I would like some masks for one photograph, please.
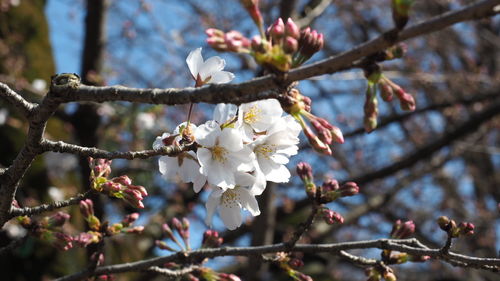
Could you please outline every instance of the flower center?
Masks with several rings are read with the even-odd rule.
[[[227,153],[228,153],[226,149],[220,146],[216,146],[212,148],[212,158],[217,161],[223,163],[227,160]]]
[[[275,153],[276,149],[276,145],[272,144],[262,144],[257,146],[256,145],[255,151],[254,151],[257,155],[269,160],[272,154]]]
[[[244,113],[244,122],[248,124],[252,124],[260,120],[260,116],[259,115],[261,111],[256,105],[253,105],[248,111]]]
[[[221,204],[225,206],[226,207],[234,207],[238,206],[238,201],[240,201],[240,197],[238,193],[231,189],[229,189],[223,193],[220,200],[221,200]]]

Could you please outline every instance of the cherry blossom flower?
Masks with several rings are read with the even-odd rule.
[[[196,82],[197,86],[201,86],[208,83],[227,83],[233,80],[235,75],[230,72],[222,71],[225,66],[225,60],[217,56],[212,57],[204,61],[201,52],[202,48],[198,48],[189,54],[186,60],[192,76]]]
[[[279,183],[288,182],[291,175],[285,164],[289,163],[289,157],[298,153],[298,149],[297,145],[299,142],[298,134],[300,133],[301,129],[300,125],[294,120],[294,118],[289,115],[279,119],[267,132],[266,135],[260,136],[253,142],[250,144],[256,156],[259,168],[265,176],[266,180]]]
[[[260,215],[260,212],[257,201],[254,194],[247,187],[235,186],[236,188],[224,190],[222,188],[216,187],[209,197],[206,204],[207,214],[205,221],[207,225],[211,225],[212,218],[216,210],[217,210],[225,226],[230,230],[234,230],[242,224],[242,219],[241,210],[242,208],[249,211],[254,216]]]
[[[186,183],[191,182],[193,183],[193,188],[195,192],[199,192],[206,182],[207,177],[199,172],[200,166],[197,160],[196,155],[193,151],[182,152],[182,153],[175,157],[165,156],[160,157],[158,161],[160,173],[167,180],[174,181],[177,179],[177,175],[180,177],[181,181]],[[173,134],[165,133],[160,137],[157,137],[153,145],[153,149],[158,149],[168,144],[180,141],[179,131],[181,126],[185,126],[186,122],[177,127]],[[196,126],[194,124],[190,124],[191,130],[196,130]]]
[[[223,125],[224,123],[232,121],[236,116],[238,111],[238,107],[234,104],[230,104],[220,103],[215,107],[213,115],[213,118],[218,124]]]
[[[238,123],[237,127],[241,127],[242,133],[243,131],[245,141],[253,141],[254,132],[259,133],[265,132],[269,128],[281,117],[283,111],[279,102],[275,99],[267,99],[244,104],[239,107],[238,118]]]
[[[211,120],[198,127],[194,135],[197,143],[201,146],[197,149],[197,157],[201,166],[199,172],[206,176],[209,183],[218,186],[224,190],[235,187],[235,177],[234,173],[237,171],[250,171],[254,170],[254,162],[255,156],[253,152],[248,146],[244,146],[241,134],[237,129],[231,128],[226,128],[222,129],[217,122]]]

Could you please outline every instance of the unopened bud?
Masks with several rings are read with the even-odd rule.
[[[335,179],[329,178],[323,182],[322,186],[322,190],[325,192],[333,191],[337,191],[338,190],[340,186],[337,180]]]
[[[217,231],[211,230],[206,230],[203,235],[203,243],[202,241],[203,248],[216,248],[220,247],[223,242],[223,238],[221,237],[219,237],[219,233]]]
[[[126,227],[134,223],[139,217],[139,213],[131,213],[133,214],[126,215],[123,220],[122,222],[125,227],[126,225]]]
[[[155,243],[157,247],[163,250],[167,250],[172,252],[176,252],[176,250],[169,246],[164,241],[156,240]]]
[[[403,29],[406,25],[408,21],[410,8],[413,2],[413,0],[391,0],[392,15],[396,28],[399,29]]]
[[[437,219],[437,222],[440,228],[444,231],[448,232],[453,229],[456,225],[454,221],[445,216],[442,216]]]
[[[289,262],[288,262],[290,266],[294,267],[295,268],[299,268],[303,266],[304,266],[304,262],[300,259],[296,258],[291,259]]]
[[[286,53],[291,54],[295,53],[298,49],[298,43],[296,39],[292,37],[288,36],[286,36],[284,44],[283,49]]]
[[[93,204],[92,200],[88,199],[86,199],[81,201],[80,201],[79,205],[81,214],[83,215],[83,217],[87,219],[88,218],[94,214],[93,208]]]
[[[63,225],[64,225],[65,222],[69,220],[70,216],[69,214],[62,212],[58,212],[53,215],[49,217],[48,222],[48,227],[59,227]]]
[[[274,42],[273,44],[280,41],[284,36],[285,32],[285,26],[282,19],[280,18],[278,18],[273,24],[270,28],[269,33]]]
[[[299,164],[298,162],[296,169],[297,173],[301,179],[304,183],[311,183],[313,180],[313,174],[312,167],[306,162],[300,162]]]
[[[339,189],[339,190],[341,197],[353,196],[359,193],[359,188],[355,182],[346,182],[346,183],[342,185]]]
[[[381,96],[384,101],[389,102],[393,100],[394,95],[393,90],[388,84],[384,83],[380,82],[382,83],[378,83],[379,91],[380,89]]]
[[[300,37],[300,31],[298,27],[291,18],[288,18],[286,23],[285,26],[285,32],[286,36],[289,36],[295,39],[299,39]]]
[[[340,223],[341,225],[344,221],[344,219],[340,214],[325,207],[325,208],[322,209],[321,213],[323,218],[326,223],[331,225],[335,223]]]
[[[470,235],[474,234],[474,230],[475,228],[474,224],[467,222],[461,222],[458,226],[460,236],[461,235]]]
[[[390,234],[391,237],[395,239],[404,239],[408,238],[414,234],[415,230],[415,225],[413,221],[407,221],[403,223],[401,220],[397,220],[394,224]]]
[[[113,182],[121,184],[125,186],[128,186],[132,184],[132,180],[126,175],[121,175],[123,176],[113,178],[112,180]]]

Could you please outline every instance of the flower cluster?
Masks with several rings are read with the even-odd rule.
[[[258,7],[259,1],[246,1],[241,1],[243,5],[258,27],[260,34],[255,36],[251,39],[247,38],[235,29],[228,32],[212,28],[205,30],[208,37],[207,42],[214,50],[241,53],[246,53],[252,55],[257,63],[272,71],[285,72],[301,65],[309,59],[317,52],[323,48],[324,42],[323,35],[315,30],[312,30],[308,27],[301,31],[292,19],[288,18],[286,24],[280,17],[270,26],[264,31],[263,21]]]
[[[146,190],[143,186],[133,185],[131,179],[126,175],[124,175],[110,179],[106,178],[111,174],[111,160],[103,159],[97,159],[89,158],[89,163],[91,170],[90,181],[91,179],[91,186],[93,190],[107,194],[112,197],[122,199],[135,208],[144,208],[144,205],[142,201],[148,194]]]
[[[281,183],[288,182],[291,175],[285,165],[289,162],[289,157],[297,153],[301,126],[290,116],[284,116],[280,103],[273,98],[240,105],[218,104],[214,110],[213,119],[197,126],[189,121],[181,124],[171,133],[165,133],[154,141],[153,148],[158,149],[166,145],[188,144],[196,150],[183,152],[173,157],[165,156],[159,158],[159,169],[165,179],[173,181],[177,178],[186,183],[192,182],[194,191],[199,192],[205,185],[212,186],[212,191],[206,203],[207,211],[206,223],[210,226],[213,215],[217,210],[226,227],[233,230],[242,224],[241,208],[248,210],[254,216],[260,215],[260,211],[255,197],[263,192],[266,186],[266,181]],[[225,63],[222,59],[215,57],[208,59],[205,64],[211,61],[210,65],[199,65],[203,60],[200,53],[201,49],[197,49],[188,56],[187,63],[198,87],[219,76]]]

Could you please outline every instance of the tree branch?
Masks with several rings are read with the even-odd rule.
[[[92,147],[85,147],[58,141],[42,140],[41,145],[43,151],[49,151],[63,153],[69,153],[87,157],[111,159],[128,159],[130,160],[139,158],[142,159],[163,155],[170,156],[176,155],[190,148],[186,146],[165,146],[160,149],[156,149],[137,151],[127,151],[123,152],[117,151],[108,151]]]
[[[188,252],[179,252],[171,255],[144,260],[135,262],[98,267],[94,272],[83,271],[57,280],[78,280],[93,275],[110,274],[146,270],[154,266],[158,266],[168,262],[189,263],[190,261],[223,256],[249,256],[273,253],[284,251],[311,253],[330,253],[346,257],[339,252],[342,251],[360,249],[372,249],[391,250],[398,251],[418,256],[429,256],[435,259],[441,259],[445,261],[461,262],[462,266],[471,267],[480,267],[484,269],[497,270],[500,265],[500,259],[496,258],[482,258],[466,256],[451,252],[444,255],[440,249],[431,249],[419,246],[421,244],[416,238],[399,240],[397,239],[384,239],[326,244],[297,244],[290,249],[286,243],[282,243],[264,246],[246,247],[234,247],[212,248],[196,250]]]
[[[176,270],[171,270],[166,268],[162,268],[157,266],[150,267],[147,271],[155,272],[167,277],[171,278],[180,277],[184,275],[200,269],[203,267],[192,265],[191,266]]]
[[[268,75],[238,84],[214,84],[199,88],[142,89],[119,86],[103,87],[96,87],[81,85],[80,87],[66,89],[62,87],[54,90],[61,102],[84,101],[94,101],[98,102],[113,101],[123,101],[171,105],[206,102],[204,103],[216,103],[227,102],[238,104],[262,99],[279,97],[280,89],[293,82],[325,74],[330,74],[355,67],[354,62],[384,49],[396,43],[443,29],[457,23],[495,15],[499,11],[494,11],[494,7],[500,4],[500,0],[484,0],[464,7],[456,11],[452,11],[432,18],[424,22],[408,27],[397,34],[392,30],[341,54],[301,67],[292,70],[282,77],[277,77],[273,75]]]
[[[17,109],[27,118],[29,118],[32,114],[37,105],[26,100],[20,95],[13,90],[7,85],[3,83],[0,82],[0,96],[3,98]]]
[[[10,211],[10,215],[11,217],[27,215],[28,216],[39,214],[43,212],[50,211],[72,205],[77,204],[81,201],[89,197],[92,191],[90,190],[82,194],[79,194],[66,200],[51,202],[53,203],[44,204],[34,207],[15,208],[13,207]]]

